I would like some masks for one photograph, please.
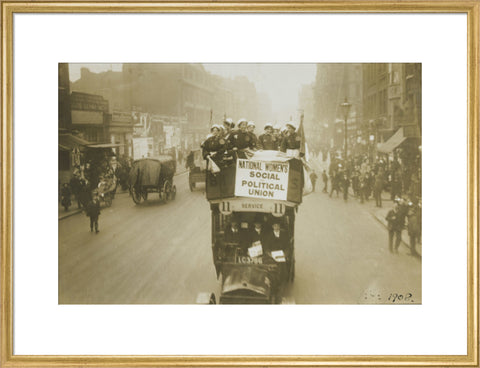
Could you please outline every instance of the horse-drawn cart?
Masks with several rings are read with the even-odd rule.
[[[133,200],[137,205],[147,200],[149,193],[158,193],[160,199],[166,202],[175,199],[176,193],[176,187],[173,183],[173,179],[176,169],[176,162],[171,156],[165,155],[152,158],[144,158],[134,161],[132,168],[129,175],[129,190]]]

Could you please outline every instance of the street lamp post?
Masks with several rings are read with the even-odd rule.
[[[345,130],[344,135],[345,133],[344,156],[345,164],[347,161],[347,154],[348,150],[347,141],[348,136],[347,121],[349,112],[351,105],[348,101],[346,96],[345,101],[341,104],[340,105],[344,114],[344,118]]]

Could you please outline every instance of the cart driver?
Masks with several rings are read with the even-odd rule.
[[[225,231],[225,243],[232,243],[238,246],[237,247],[242,249],[242,253],[246,254],[249,244],[249,235],[245,229],[240,228],[238,219],[233,218],[230,223],[230,224]]]
[[[285,262],[278,263],[280,271],[280,278],[284,280],[288,278],[291,267],[291,260],[289,248],[289,237],[286,231],[281,229],[281,225],[279,220],[275,219],[272,225],[272,231],[267,235],[265,251],[270,252],[282,250],[284,254],[285,258]]]

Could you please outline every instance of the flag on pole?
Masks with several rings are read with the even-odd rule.
[[[299,126],[297,130],[297,138],[300,138],[300,149],[299,147],[300,155],[303,156],[304,156],[306,152],[306,143],[304,129],[303,124],[304,116],[303,112],[302,112]]]

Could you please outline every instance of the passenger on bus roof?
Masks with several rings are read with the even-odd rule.
[[[206,159],[208,155],[212,157],[212,158],[225,149],[225,142],[224,138],[220,134],[220,125],[214,124],[211,128],[211,132],[205,141],[201,145],[203,158]]]
[[[295,125],[291,122],[289,122],[285,124],[285,125],[287,129],[287,132],[281,143],[281,148],[279,149],[283,152],[287,152],[287,150],[296,150],[300,149],[300,143],[301,139],[296,133],[296,129]]]
[[[251,139],[247,131],[247,127],[248,123],[247,120],[242,118],[238,122],[238,129],[231,132],[228,142],[230,147],[234,150],[241,150],[249,147]]]
[[[253,121],[249,121],[247,125],[247,133],[250,138],[248,148],[255,150],[257,149],[257,142],[258,140],[256,135],[254,132],[255,128],[255,124]]]
[[[257,148],[263,150],[278,150],[279,144],[278,145],[279,142],[277,138],[274,134],[274,129],[272,123],[268,123],[264,125],[264,129],[265,133],[262,134],[258,137]]]

